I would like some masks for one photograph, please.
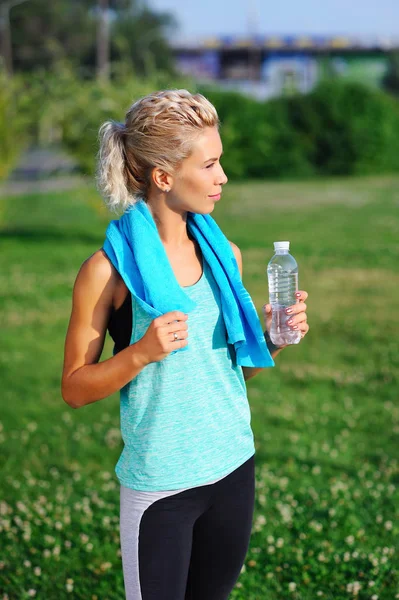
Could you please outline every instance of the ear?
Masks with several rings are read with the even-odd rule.
[[[164,192],[169,190],[173,187],[174,180],[172,176],[161,169],[156,167],[152,169],[151,177],[154,183],[159,190]]]

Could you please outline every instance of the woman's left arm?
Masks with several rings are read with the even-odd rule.
[[[297,292],[297,303],[289,308],[291,313],[287,313],[287,320],[291,320],[290,327],[296,327],[299,331],[300,329],[302,340],[309,330],[306,312],[307,306],[304,301],[308,298],[308,293],[302,290]],[[262,306],[265,328],[264,334],[268,348],[273,359],[287,346],[277,347],[272,343],[269,336],[272,320],[272,308],[270,304],[266,304]],[[242,257],[241,252],[237,245],[230,241],[231,246],[235,256],[239,269],[241,277],[243,272],[242,263]],[[246,381],[264,369],[262,368],[248,367],[243,367],[243,373]]]

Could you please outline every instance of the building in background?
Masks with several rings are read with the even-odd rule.
[[[242,38],[235,36],[222,36],[215,38],[185,41],[181,40],[172,44],[178,69],[183,73],[190,74],[202,82],[213,82],[224,88],[238,90],[262,99],[298,92],[305,93],[309,91],[323,78],[339,77],[373,86],[380,86],[388,67],[388,53],[399,48],[399,39],[387,38],[364,38],[284,36],[255,36],[251,38]]]

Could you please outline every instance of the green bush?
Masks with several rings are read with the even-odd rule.
[[[362,174],[399,170],[399,105],[397,101],[384,93],[355,83],[332,82],[322,84],[309,94],[275,99],[262,103],[228,93],[216,92],[212,89],[203,88],[203,92],[215,105],[221,118],[225,151],[224,166],[232,178],[272,178],[306,177],[314,175],[339,175]]]
[[[365,87],[359,84],[334,82],[334,84],[322,84],[314,92],[303,98],[292,98],[285,100],[289,106],[291,124],[301,138],[305,138],[309,146],[309,158],[319,174],[369,174],[399,169],[399,106],[397,101],[380,91]]]
[[[365,87],[360,84],[335,81],[322,83],[311,94],[280,98],[264,102],[243,96],[236,92],[225,92],[212,86],[199,86],[190,79],[177,79],[161,72],[143,80],[133,73],[121,73],[108,83],[78,79],[70,67],[58,65],[57,74],[40,72],[16,81],[11,88],[3,85],[0,94],[0,131],[5,142],[2,148],[0,177],[5,174],[23,144],[32,141],[40,144],[63,143],[77,161],[83,173],[93,176],[98,145],[97,137],[100,125],[107,119],[122,120],[133,101],[157,89],[184,87],[193,92],[200,91],[216,106],[222,124],[221,131],[224,148],[223,165],[229,178],[233,180],[275,178],[308,178],[314,176],[363,174],[398,171],[399,167],[399,102],[383,92]]]

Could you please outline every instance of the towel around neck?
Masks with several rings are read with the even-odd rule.
[[[145,200],[141,199],[129,208],[119,219],[111,221],[107,228],[103,249],[123,279],[128,289],[143,309],[154,318],[171,311],[177,310],[188,313],[195,307],[195,303],[178,283],[161,240],[152,214]],[[220,290],[222,313],[226,327],[228,343],[234,345],[238,364],[242,366],[255,367],[273,367],[274,362],[267,347],[262,329],[255,307],[249,294],[242,283],[237,263],[229,241],[211,216],[187,212],[187,228],[199,245],[203,255],[209,266]],[[175,351],[184,351],[187,347]]]

